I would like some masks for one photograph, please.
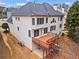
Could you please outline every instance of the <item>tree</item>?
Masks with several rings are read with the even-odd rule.
[[[68,31],[69,37],[71,37],[74,41],[78,42],[79,40],[79,38],[76,36],[79,36],[79,2],[77,0],[70,8],[67,15],[66,22],[66,27]]]
[[[3,30],[4,29],[10,28],[9,27],[7,23],[3,23],[2,26]]]

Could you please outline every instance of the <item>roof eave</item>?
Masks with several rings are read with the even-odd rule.
[[[52,16],[56,17],[60,17],[58,16],[63,17],[65,15],[11,15],[14,16],[24,16],[31,17],[38,16],[36,17],[40,16],[49,17],[54,17]]]

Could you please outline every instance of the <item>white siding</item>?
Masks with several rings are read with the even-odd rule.
[[[23,17],[19,16],[16,16],[21,18],[20,19],[20,21],[16,20],[16,18],[14,15],[12,19],[13,19],[13,26],[11,27],[10,25],[11,31],[15,36],[17,36],[17,37],[19,40],[20,41],[26,45],[26,46],[32,50],[32,38],[34,36],[34,34],[33,30],[39,29],[42,28],[42,33],[43,31],[44,33],[43,28],[48,27],[48,32],[50,32],[50,26],[56,25],[56,30],[51,32],[59,34],[60,31],[61,33],[61,29],[59,27],[60,22],[62,25],[62,22],[60,21],[58,21],[58,17],[52,17],[48,17],[48,23],[46,23],[46,17],[42,17],[44,18],[44,24],[40,25],[37,25],[37,17],[25,17],[21,16]],[[35,25],[32,25],[32,18],[35,18]],[[56,22],[57,23],[52,23],[51,25],[51,22],[53,18],[55,18]],[[30,37],[28,35],[28,30],[31,30],[31,34],[32,37]],[[19,31],[18,32],[17,27],[19,27]],[[38,18],[40,18],[39,16]],[[39,31],[41,32],[41,30]],[[39,34],[41,35],[41,33]],[[13,33],[13,32],[14,32],[15,33]],[[43,36],[43,33],[42,34]]]
[[[16,35],[18,36],[20,41],[25,44],[28,48],[32,49],[32,38],[28,37],[28,30],[31,30],[31,18],[29,17],[20,17],[20,21],[16,20],[16,17],[13,17],[14,30]],[[18,32],[17,27],[19,27],[19,31]]]

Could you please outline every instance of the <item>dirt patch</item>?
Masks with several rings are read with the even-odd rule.
[[[30,51],[27,47],[21,47],[18,43],[18,41],[13,35],[9,34],[4,36],[7,36],[8,42],[11,47],[11,48],[13,52],[12,56],[10,56],[9,50],[8,50],[6,46],[5,46],[3,41],[0,41],[0,59],[40,59],[40,57],[39,57],[35,54]],[[66,36],[62,37],[61,36],[60,40],[58,40],[60,48],[61,48],[61,50],[58,55],[56,55],[51,59],[79,59],[79,48],[78,44],[75,43]],[[47,58],[45,59],[50,59],[50,56]]]

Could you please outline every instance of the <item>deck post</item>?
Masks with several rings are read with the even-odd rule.
[[[44,59],[44,47],[43,49],[43,59]]]

